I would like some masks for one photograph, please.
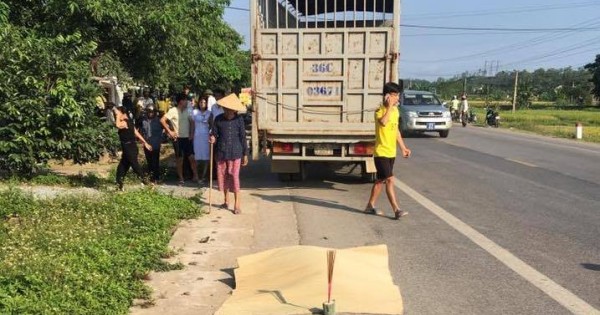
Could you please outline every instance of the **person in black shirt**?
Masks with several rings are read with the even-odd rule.
[[[152,151],[144,148],[149,174],[151,177],[153,183],[157,184],[160,178],[160,157],[161,145],[163,134],[163,127],[158,116],[158,112],[153,105],[149,105],[146,109],[146,113],[141,125],[141,133],[146,141],[152,146]]]
[[[140,179],[143,184],[147,184],[143,171],[138,161],[138,149],[136,139],[142,142],[146,150],[152,151],[152,147],[142,136],[134,126],[133,117],[131,112],[127,111],[125,107],[121,106],[115,110],[116,122],[116,128],[117,126],[122,149],[122,154],[121,159],[117,168],[116,180],[119,190],[123,191],[124,182],[123,181],[130,167],[131,167]]]

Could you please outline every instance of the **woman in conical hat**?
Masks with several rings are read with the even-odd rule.
[[[228,209],[230,204],[229,192],[234,193],[234,214],[241,214],[240,182],[239,175],[240,167],[248,165],[248,149],[246,138],[245,126],[242,117],[238,116],[236,112],[246,110],[237,96],[233,93],[217,101],[217,104],[224,109],[224,114],[217,116],[214,121],[212,132],[209,140],[211,144],[216,144],[217,179],[220,191],[224,193],[224,204],[220,207]]]

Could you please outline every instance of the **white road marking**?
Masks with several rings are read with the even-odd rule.
[[[459,232],[468,238],[519,275],[552,298],[574,314],[580,315],[600,315],[600,311],[595,308],[568,290],[558,284],[548,277],[538,271],[511,253],[471,227],[407,185],[396,178],[394,178],[396,187],[408,195]]]
[[[592,153],[597,155],[600,154],[600,150],[592,148],[596,145],[592,143],[582,142],[583,143],[571,142],[566,139],[544,136],[533,134],[524,133],[517,130],[496,129],[490,130],[486,128],[471,128],[468,130],[475,130],[485,132],[491,136],[509,138],[516,140],[531,142],[538,144],[543,144],[558,147],[564,149],[578,150],[583,152]],[[588,146],[591,148],[585,148],[580,146]]]
[[[538,166],[534,164],[519,160],[515,159],[508,158],[504,158],[508,161],[514,162],[520,164],[534,168],[537,168]]]

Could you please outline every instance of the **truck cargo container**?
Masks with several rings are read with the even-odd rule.
[[[375,135],[374,112],[382,102],[382,91],[384,83],[398,80],[400,0],[251,0],[251,13],[252,90],[253,94],[252,152],[254,160],[259,158],[259,152],[267,153],[271,160],[271,171],[283,178],[305,178],[305,164],[312,162],[335,162],[354,163],[361,166],[362,174],[365,179],[374,180],[373,152]]]

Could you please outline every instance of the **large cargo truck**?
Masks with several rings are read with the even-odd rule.
[[[382,102],[382,89],[385,82],[397,81],[399,48],[400,0],[251,0],[251,33],[253,112],[252,135],[251,139],[253,158],[258,160],[260,152],[267,153],[271,159],[271,171],[279,174],[282,179],[305,178],[305,164],[311,162],[342,162],[359,164],[365,179],[373,180],[375,171],[373,160],[374,134],[374,112]]]

